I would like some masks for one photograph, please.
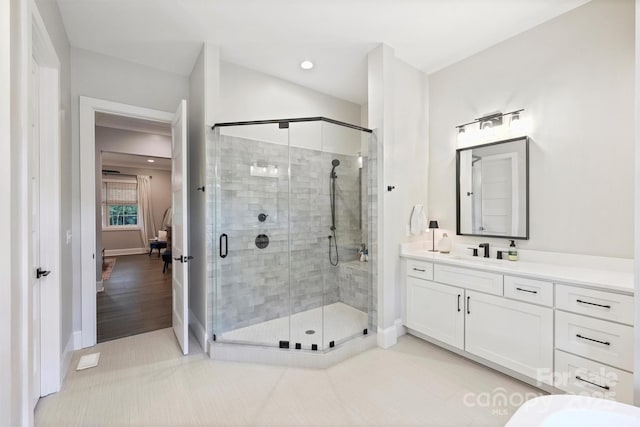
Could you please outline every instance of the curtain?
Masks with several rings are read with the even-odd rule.
[[[138,199],[138,213],[139,223],[143,244],[147,243],[148,239],[155,237],[156,229],[155,223],[153,217],[153,212],[151,200],[151,181],[149,176],[143,176],[137,175]]]

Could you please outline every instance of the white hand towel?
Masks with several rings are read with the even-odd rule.
[[[427,227],[427,221],[423,206],[419,204],[414,206],[412,212],[410,220],[410,233],[413,235],[420,235]]]

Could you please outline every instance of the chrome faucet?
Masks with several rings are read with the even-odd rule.
[[[481,248],[484,248],[484,256],[485,258],[489,258],[490,256],[490,252],[489,243],[481,243],[483,244],[479,244],[480,249]]]

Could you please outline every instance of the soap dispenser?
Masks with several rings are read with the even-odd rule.
[[[515,242],[514,240],[510,240],[511,243],[509,247],[508,254],[508,259],[511,261],[517,261],[518,259],[518,255]]]
[[[443,233],[443,235],[439,242],[438,247],[438,248],[441,253],[446,253],[444,254],[450,253],[452,246],[451,241],[448,236],[447,233]]]

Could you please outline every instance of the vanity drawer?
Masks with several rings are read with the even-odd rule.
[[[555,331],[556,348],[622,369],[631,371],[633,367],[633,331],[632,327],[556,310]]]
[[[434,265],[434,280],[441,283],[449,284],[473,290],[503,296],[503,275],[492,273],[439,264]]]
[[[556,287],[556,307],[564,310],[587,315],[607,320],[633,325],[633,296],[625,295],[558,284]]]
[[[433,264],[426,262],[417,260],[413,260],[409,259],[407,262],[407,275],[413,277],[420,278],[428,280],[433,280]]]
[[[570,393],[595,397],[612,399],[622,403],[633,404],[633,374],[573,355],[555,350],[555,367],[554,386]]]
[[[505,275],[504,278],[504,296],[510,298],[516,299],[549,307],[553,307],[553,283],[549,282]]]

